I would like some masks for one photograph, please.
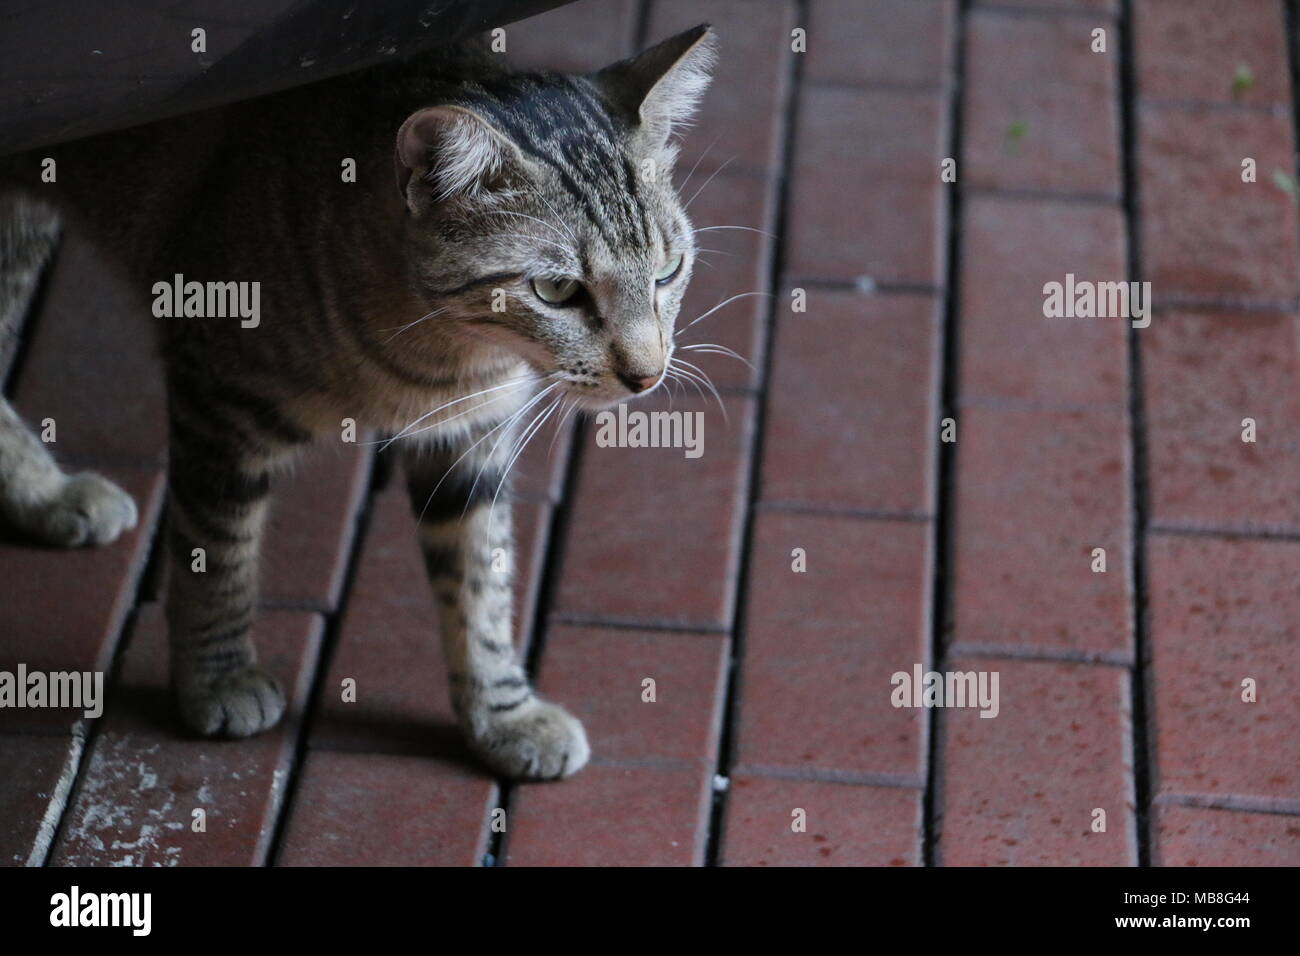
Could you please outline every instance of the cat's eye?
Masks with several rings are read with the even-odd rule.
[[[657,284],[663,285],[670,281],[677,275],[681,268],[684,257],[680,252],[670,256],[655,274],[655,280]]]
[[[572,299],[582,288],[581,283],[573,279],[552,280],[539,278],[531,280],[532,290],[542,301],[554,305],[561,305]]]

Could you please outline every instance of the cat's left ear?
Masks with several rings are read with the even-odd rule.
[[[666,40],[632,58],[608,66],[590,77],[612,107],[636,128],[636,148],[643,156],[663,153],[673,130],[689,123],[711,79],[710,72],[716,60],[716,37],[709,24],[702,24]]]
[[[398,188],[411,211],[418,216],[434,205],[454,198],[482,196],[490,192],[525,164],[517,146],[479,114],[463,107],[448,105],[422,109],[409,117],[398,131],[394,157],[394,166]]]

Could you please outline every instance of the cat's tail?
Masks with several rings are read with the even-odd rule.
[[[0,357],[10,354],[46,264],[50,259],[58,241],[60,230],[60,216],[53,207],[19,190],[1,189],[0,194]]]

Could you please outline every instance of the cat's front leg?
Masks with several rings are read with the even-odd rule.
[[[266,434],[272,430],[264,419],[276,413],[259,406],[238,411],[195,396],[172,392],[169,455],[168,539],[170,562],[166,608],[170,647],[172,684],[184,721],[200,735],[246,737],[275,725],[285,710],[285,696],[277,681],[257,666],[251,632],[257,608],[257,562],[269,498],[271,469],[288,448],[283,439]]]
[[[456,446],[416,448],[405,456],[408,487],[427,569],[436,599],[454,706],[469,745],[492,770],[507,777],[551,779],[570,775],[586,764],[591,750],[581,723],[563,708],[536,697],[512,642],[513,551],[509,494],[505,488],[497,495],[510,439],[498,443],[496,434],[466,452],[479,435],[472,435]]]

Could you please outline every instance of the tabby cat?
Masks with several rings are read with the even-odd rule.
[[[256,566],[273,474],[313,439],[340,435],[344,418],[395,437],[435,595],[457,717],[470,747],[498,774],[521,778],[559,778],[582,768],[590,755],[584,728],[566,709],[536,697],[512,645],[511,578],[493,567],[512,548],[507,492],[498,490],[530,424],[545,410],[597,409],[655,388],[670,362],[674,324],[696,255],[692,227],[671,183],[675,133],[689,119],[708,82],[715,40],[706,24],[589,76],[512,71],[478,44],[224,108],[65,145],[0,163],[0,339],[15,332],[59,226],[48,202],[72,216],[123,263],[142,293],[181,274],[190,282],[261,282],[257,325],[236,318],[180,317],[159,320],[169,406],[168,586],[166,600],[172,682],[185,723],[202,735],[248,736],[276,724],[286,705],[278,681],[257,666],[250,631],[257,608]],[[66,474],[0,398],[0,515],[35,538],[66,547],[110,542],[137,523],[136,505],[123,491],[96,473]],[[57,161],[57,184],[40,184],[41,159]],[[356,183],[341,182],[343,158],[356,158]],[[206,572],[192,571],[196,547],[206,555]]]

